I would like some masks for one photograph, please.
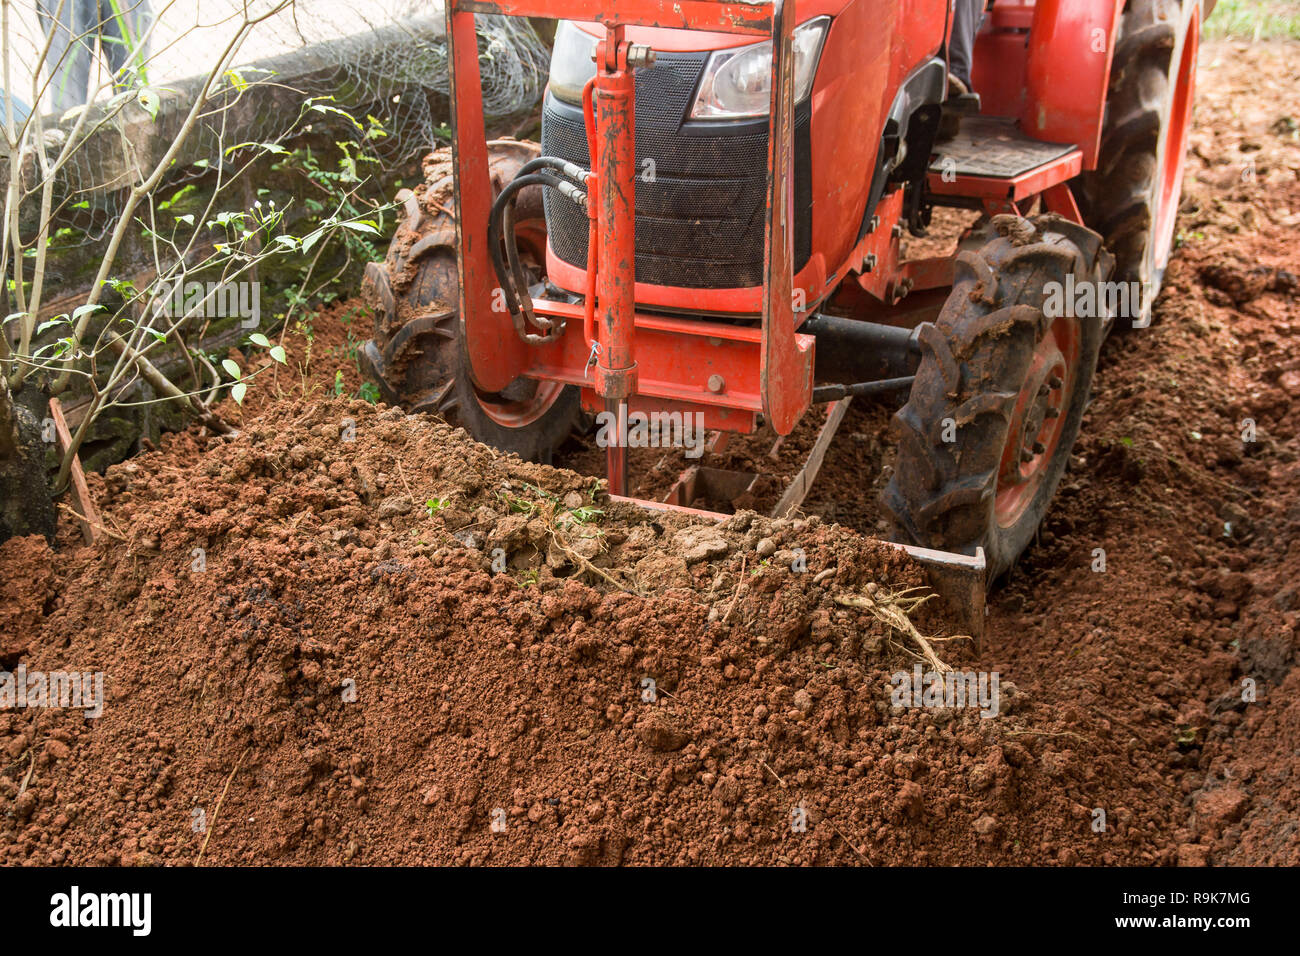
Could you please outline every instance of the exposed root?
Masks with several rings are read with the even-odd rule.
[[[786,788],[787,786],[786,781],[772,768],[765,761],[760,759],[760,763],[764,769],[766,769],[777,781],[782,788]]]
[[[552,540],[560,551],[584,571],[598,577],[618,589],[642,597],[647,596],[633,583],[626,583],[620,581],[579,554],[568,544],[561,533],[553,525],[549,528]]]
[[[722,624],[726,624],[729,620],[747,580],[745,576],[745,572],[747,560],[747,555],[742,555],[742,562],[736,589],[724,615],[721,619]]]
[[[87,522],[95,530],[119,541],[128,542],[128,539],[123,535],[102,525],[101,523],[90,521],[72,506],[60,501],[57,505],[59,509],[63,510],[79,521]]]
[[[200,865],[204,854],[216,825],[222,805],[234,777],[252,747],[247,747],[240,755],[225,782],[224,786],[215,806],[212,819],[206,828],[204,840],[196,857],[194,864],[196,866]]]
[[[539,510],[552,542],[563,554],[583,571],[597,577],[616,588],[640,597],[646,596],[635,581],[625,582],[619,580],[606,571],[596,566],[589,560],[580,554],[570,545],[559,527],[559,519],[570,512],[558,512],[555,501],[548,495],[544,504]]]
[[[883,590],[873,583],[861,594],[835,595],[834,602],[840,605],[865,609],[878,619],[898,631],[909,636],[917,645],[934,672],[942,674],[950,672],[953,668],[941,660],[934,651],[930,638],[922,634],[911,621],[910,616],[918,608],[936,595],[932,592],[917,596],[914,592],[927,589],[919,588],[910,588],[899,591]]]
[[[857,844],[850,840],[845,835],[833,822],[826,818],[825,821],[834,833],[865,863],[869,866],[871,865],[870,861],[859,848]]]

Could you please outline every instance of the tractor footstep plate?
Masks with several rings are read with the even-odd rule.
[[[964,116],[961,121],[959,131],[953,139],[936,145],[937,158],[931,166],[931,172],[1002,179],[1012,179],[1045,165],[1074,150],[1075,146],[1049,143],[1033,139],[1022,133],[1011,119],[977,116]]]

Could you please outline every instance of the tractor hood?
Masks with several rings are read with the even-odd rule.
[[[771,56],[771,41],[745,35],[652,27],[628,27],[625,35],[630,42],[647,45],[666,58],[699,56],[706,65],[703,71],[700,97],[691,114],[695,119],[737,119],[766,114]],[[574,106],[581,102],[583,87],[595,73],[595,51],[604,29],[599,23],[561,21],[556,31],[549,81],[551,95]],[[817,64],[833,19],[829,13],[817,13],[801,8],[802,19],[793,32],[797,100],[804,100],[811,91]],[[843,2],[809,4],[813,7],[842,8]]]
[[[748,45],[755,42],[757,38],[739,34],[656,27],[629,26],[626,30],[626,37],[631,42],[647,45],[658,51],[671,52],[710,51]],[[821,16],[837,16],[852,0],[804,0],[798,7],[799,24]],[[593,21],[571,21],[584,32],[598,38],[604,37],[604,25]]]

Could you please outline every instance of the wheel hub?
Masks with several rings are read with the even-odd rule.
[[[1037,493],[1059,444],[1074,386],[1074,376],[1080,345],[1078,320],[1070,317],[1057,318],[1035,348],[1027,375],[1014,407],[1000,465],[994,504],[995,516],[1000,526],[1009,528],[1021,517]]]

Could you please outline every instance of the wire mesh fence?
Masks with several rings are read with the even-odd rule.
[[[97,242],[115,226],[122,194],[164,149],[208,77],[217,73],[217,90],[167,176],[173,184],[218,164],[231,143],[276,143],[300,130],[312,117],[293,107],[314,99],[354,116],[373,117],[387,134],[369,144],[382,166],[399,164],[436,146],[446,118],[440,109],[449,85],[443,5],[427,0],[12,0],[4,4],[4,103],[0,124],[11,116],[10,136],[25,144],[27,179],[40,176],[31,151],[61,149],[81,103],[102,112],[124,88],[134,89],[137,102],[104,122],[84,123],[81,139],[56,172],[63,243]],[[549,50],[526,19],[480,15],[477,26],[485,112],[489,119],[520,114],[536,105],[545,82]],[[43,116],[40,145],[34,141],[35,119],[23,117],[32,107]]]

